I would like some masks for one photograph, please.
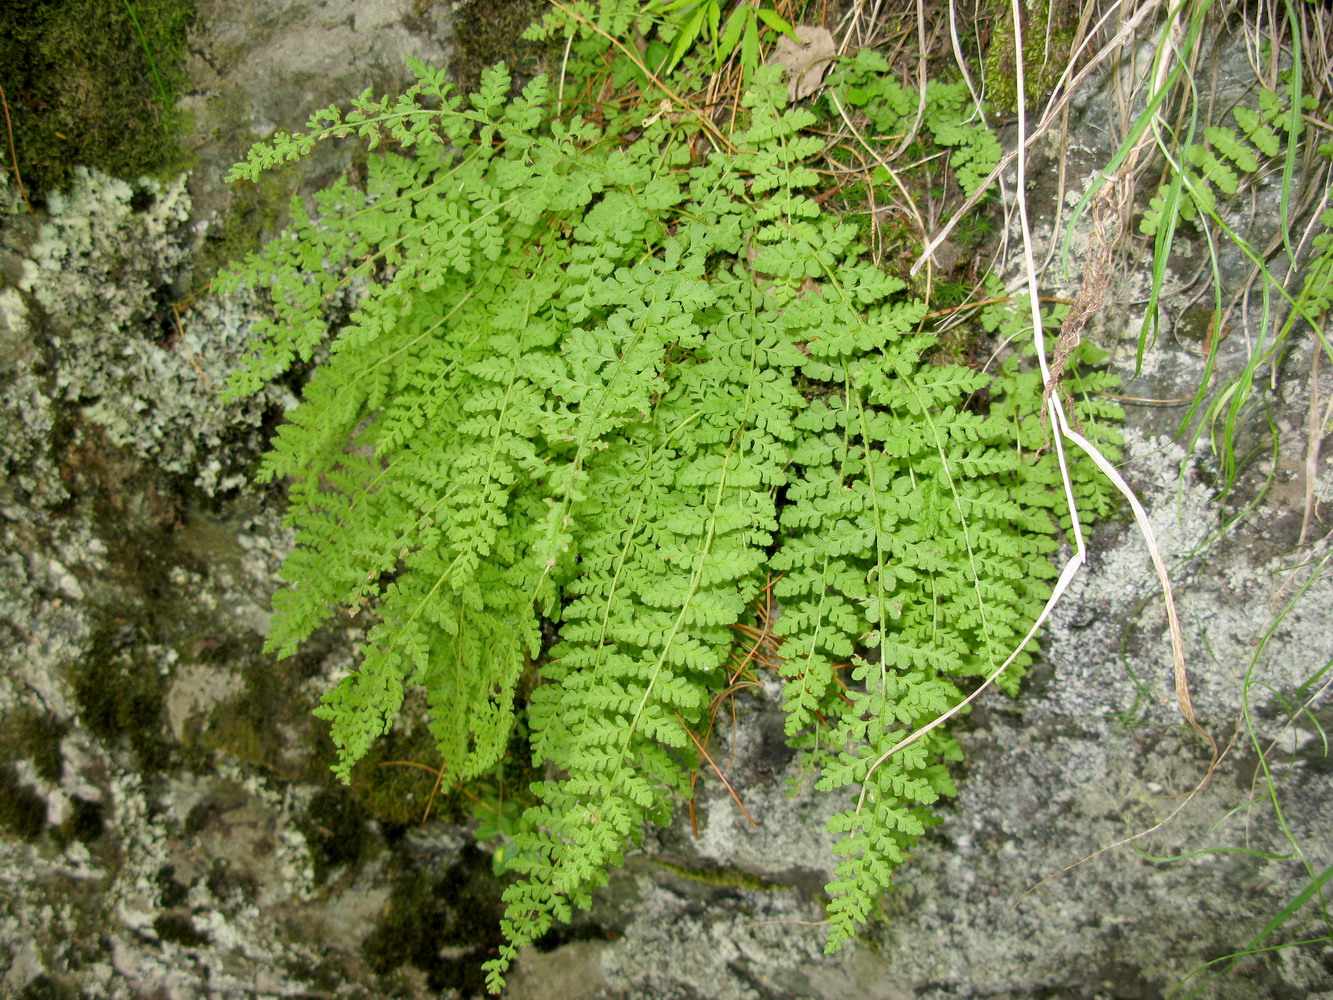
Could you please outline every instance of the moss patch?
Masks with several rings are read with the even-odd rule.
[[[105,808],[103,804],[76,797],[71,801],[68,816],[62,824],[59,832],[62,842],[78,841],[87,844],[95,843],[105,831]]]
[[[461,808],[446,774],[432,800],[431,794],[438,777],[428,769],[439,765],[439,751],[426,725],[418,725],[405,730],[396,728],[376,742],[352,772],[351,792],[361,807],[386,826],[402,828],[420,824],[425,817],[428,802],[431,817],[458,820],[466,817],[466,810]],[[321,735],[324,750],[332,764],[331,743],[325,730]]]
[[[713,869],[695,869],[654,858],[653,863],[682,877],[705,885],[768,892],[781,890],[787,887],[758,877],[736,869],[717,868]]]
[[[44,973],[39,975],[29,983],[18,996],[18,1000],[77,1000],[80,994],[76,987],[55,979]]]
[[[1078,5],[1066,0],[1024,4],[1023,37],[1026,102],[1029,109],[1043,106],[1069,62],[1074,35],[1079,15]],[[1016,41],[1011,9],[1008,3],[988,2],[982,4],[994,15],[993,34],[983,62],[983,70],[988,104],[999,113],[1012,113],[1017,109],[1016,72]]]
[[[322,884],[333,869],[344,866],[357,864],[376,842],[367,824],[365,812],[344,788],[322,790],[314,796],[299,826],[306,839],[313,864],[316,884]]]
[[[288,206],[300,183],[299,168],[294,163],[264,173],[255,183],[233,185],[230,189],[231,200],[218,222],[210,227],[200,247],[191,260],[190,286],[199,290],[210,282],[224,266],[258,250],[263,241],[276,234],[289,216]]]
[[[139,631],[128,614],[118,624],[111,618],[95,631],[89,654],[67,671],[80,709],[80,718],[89,731],[109,746],[127,745],[136,757],[139,768],[146,773],[160,772],[173,764],[174,744],[168,739],[165,708],[167,681],[158,664],[139,642]]]
[[[500,944],[501,883],[490,875],[487,859],[477,849],[465,847],[457,863],[438,875],[410,873],[397,884],[385,908],[385,916],[363,944],[363,956],[370,969],[383,976],[408,963],[424,973],[431,991],[457,990],[464,996],[485,995],[485,981],[480,966]]]
[[[190,948],[204,947],[212,943],[208,935],[197,930],[187,915],[169,913],[160,915],[154,920],[153,927],[160,939]]]
[[[457,11],[454,20],[454,38],[455,50],[449,69],[459,87],[468,92],[478,85],[481,71],[503,60],[517,77],[536,75],[547,44],[524,41],[521,36],[525,29],[545,14],[547,5],[539,0],[472,0]]]
[[[0,718],[0,828],[25,840],[34,841],[41,837],[47,826],[47,805],[45,797],[20,779],[20,765],[26,761],[41,781],[58,786],[64,771],[61,743],[69,727],[51,714],[20,706]],[[56,832],[61,843],[76,840],[91,843],[100,837],[104,826],[103,807],[98,803],[76,798],[71,801],[63,826]]]
[[[183,122],[173,104],[184,82],[183,65],[187,31],[195,16],[194,3],[182,0],[8,0],[0,6],[0,76],[13,126],[14,152],[30,199],[68,183],[74,165],[95,166],[112,175],[127,178],[178,170],[186,160],[177,138]],[[12,172],[12,160],[6,148],[5,168]]]
[[[288,781],[316,780],[322,776],[321,762],[304,750],[323,735],[310,717],[311,703],[300,689],[305,676],[294,659],[276,661],[260,652],[257,640],[249,640],[254,644],[237,655],[245,665],[241,672],[245,687],[242,692],[219,703],[210,711],[202,729],[188,725],[184,741],[192,753],[219,751],[246,764]]]
[[[27,841],[34,841],[40,837],[46,825],[46,801],[32,789],[20,782],[14,768],[8,765],[0,766],[0,829]]]
[[[52,714],[21,708],[0,720],[0,753],[6,761],[25,758],[31,761],[37,774],[47,782],[58,783],[63,774],[63,761],[61,751],[61,741],[68,729],[66,724],[55,719]]]

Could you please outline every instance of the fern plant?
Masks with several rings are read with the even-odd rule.
[[[358,668],[328,693],[320,710],[338,747],[341,778],[391,724],[409,684],[427,690],[432,729],[452,780],[464,782],[490,769],[507,746],[520,674],[539,677],[526,709],[534,757],[547,773],[513,837],[503,948],[487,967],[493,991],[520,949],[588,902],[649,820],[661,822],[688,787],[710,698],[724,686],[732,629],[770,576],[777,574],[788,734],[825,790],[861,802],[833,820],[843,860],[830,890],[830,950],[853,935],[950,782],[958,745],[941,729],[875,768],[884,750],[957,703],[960,688],[1004,660],[1042,606],[1058,540],[1059,474],[1043,450],[1039,386],[1015,364],[998,378],[960,366],[927,364],[926,304],[867,261],[860,231],[819,204],[817,113],[787,104],[777,71],[760,67],[726,145],[698,143],[698,116],[590,106],[562,114],[542,76],[514,96],[503,65],[486,72],[479,91],[463,100],[434,69],[412,62],[418,83],[398,98],[358,97],[351,111],[320,110],[305,131],[255,146],[232,180],[300,156],[324,139],[355,136],[400,147],[371,155],[365,190],[341,181],[295,210],[290,230],[224,278],[222,287],[267,287],[275,312],[229,392],[244,395],[329,345],[262,467],[262,478],[287,480],[297,545],[285,565],[268,648],[286,655],[338,608],[370,608],[376,616]],[[591,32],[579,44],[589,66],[614,58],[609,41]],[[330,334],[326,307],[351,295],[352,320]],[[1083,500],[1104,506],[1106,494],[1088,479]]]
[[[1177,225],[1187,221],[1207,231],[1214,227],[1251,262],[1262,279],[1260,286],[1265,304],[1256,342],[1241,370],[1225,380],[1204,409],[1204,418],[1191,436],[1194,441],[1207,430],[1212,433],[1214,452],[1220,457],[1224,481],[1228,489],[1238,473],[1235,444],[1238,416],[1254,394],[1254,380],[1260,366],[1287,352],[1293,331],[1307,325],[1327,355],[1331,350],[1322,330],[1333,292],[1333,210],[1324,210],[1309,222],[1310,250],[1302,255],[1292,244],[1289,218],[1293,171],[1306,128],[1304,116],[1318,110],[1318,101],[1310,95],[1285,94],[1265,88],[1258,91],[1258,109],[1240,104],[1231,111],[1237,128],[1211,124],[1203,128],[1205,143],[1185,145],[1179,164],[1152,199],[1140,223],[1140,231],[1154,239],[1154,255],[1163,262],[1171,249]],[[1265,261],[1263,252],[1230,226],[1222,213],[1244,184],[1257,185],[1262,169],[1284,157],[1278,212],[1282,244],[1291,273],[1284,279],[1276,271],[1276,261]],[[1180,426],[1183,434],[1208,396],[1221,337],[1212,338],[1199,388]],[[1324,143],[1306,160],[1305,169],[1316,177],[1333,157],[1333,143]],[[1269,296],[1283,299],[1286,315],[1280,324],[1269,323]],[[1156,269],[1148,314],[1153,317],[1165,270],[1160,264]],[[1216,291],[1213,324],[1222,326],[1222,296]],[[1146,337],[1146,323],[1139,350],[1141,360]]]
[[[1299,140],[1303,123],[1299,114],[1294,116],[1276,92],[1264,88],[1259,93],[1259,110],[1240,104],[1231,112],[1240,131],[1222,125],[1209,125],[1204,128],[1205,143],[1185,146],[1182,166],[1150,201],[1139,227],[1143,234],[1156,237],[1166,219],[1192,221],[1202,216],[1217,218],[1219,194],[1224,199],[1237,195],[1242,177],[1254,175],[1260,170],[1261,156],[1267,161],[1276,158],[1285,144]],[[1318,102],[1307,94],[1298,110],[1309,111],[1317,108]]]

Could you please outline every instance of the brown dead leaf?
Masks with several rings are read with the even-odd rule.
[[[819,90],[825,73],[837,51],[836,43],[828,29],[819,26],[801,25],[794,29],[801,41],[800,45],[786,35],[779,37],[774,51],[767,64],[783,66],[788,84],[789,98],[793,101],[801,100]]]

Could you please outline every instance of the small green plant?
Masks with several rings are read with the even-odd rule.
[[[508,838],[505,944],[486,968],[494,992],[520,949],[587,904],[649,820],[662,823],[700,765],[713,696],[727,689],[733,636],[755,596],[773,588],[788,735],[822,790],[850,801],[832,822],[842,860],[830,888],[829,950],[854,935],[951,783],[959,747],[942,727],[907,738],[957,707],[963,690],[1013,660],[1001,683],[1012,691],[1032,652],[1022,647],[1047,598],[1063,515],[1062,477],[1040,422],[1041,378],[1015,359],[996,377],[964,366],[928,364],[927,304],[869,261],[858,228],[821,207],[819,115],[789,105],[777,68],[757,67],[736,119],[720,126],[677,102],[689,79],[665,78],[625,106],[558,102],[629,56],[606,27],[574,18],[566,81],[533,80],[517,96],[502,65],[465,100],[433,68],[411,63],[418,82],[403,95],[318,111],[303,134],[279,134],[234,168],[231,179],[249,179],[332,138],[364,136],[373,148],[365,191],[341,181],[295,210],[291,229],[218,283],[268,288],[275,313],[229,391],[243,395],[315,355],[329,336],[326,308],[356,291],[351,322],[337,331],[261,469],[265,480],[287,479],[297,545],[285,564],[268,649],[287,655],[338,607],[370,607],[376,615],[359,667],[324,698],[343,778],[392,722],[409,683],[426,688],[433,730],[452,782],[467,783],[493,769],[509,742],[520,676],[538,674],[527,712],[534,763],[546,771],[521,819],[497,808],[489,832]],[[962,103],[939,97],[926,127],[968,169],[985,173],[995,145],[982,130],[965,131]],[[895,87],[877,78],[883,64],[863,55],[841,82],[841,98],[874,118]],[[1091,396],[1101,376],[1070,374],[1067,386],[1089,428],[1113,408]],[[1082,516],[1107,509],[1108,489],[1080,469]]]
[[[1138,365],[1156,334],[1162,293],[1177,233],[1184,223],[1197,227],[1206,239],[1212,280],[1212,314],[1205,369],[1196,394],[1181,423],[1180,434],[1189,434],[1191,449],[1206,432],[1221,466],[1224,496],[1238,477],[1236,441],[1243,411],[1254,397],[1256,375],[1264,364],[1277,365],[1293,343],[1292,333],[1309,329],[1326,358],[1333,358],[1333,350],[1323,332],[1324,318],[1333,295],[1333,211],[1315,209],[1304,221],[1304,238],[1294,239],[1301,190],[1328,198],[1333,142],[1309,142],[1308,119],[1328,125],[1317,97],[1303,89],[1300,11],[1288,4],[1285,17],[1296,65],[1258,87],[1257,103],[1240,103],[1230,110],[1230,122],[1206,121],[1190,71],[1199,53],[1214,0],[1193,0],[1183,6],[1185,33],[1180,47],[1159,42],[1152,79],[1160,81],[1146,96],[1147,109],[1135,120],[1104,175],[1094,182],[1071,219],[1068,233],[1115,171],[1129,171],[1151,138],[1166,161],[1165,178],[1140,220],[1139,231],[1153,240],[1152,284],[1138,343]],[[1213,384],[1221,338],[1236,302],[1223,298],[1218,245],[1228,244],[1251,264],[1262,305],[1253,347],[1239,372],[1229,375],[1219,388]],[[1245,187],[1255,192],[1269,175],[1277,177],[1276,243],[1267,249],[1232,227],[1228,207]],[[1179,101],[1174,129],[1167,122],[1172,100]],[[1298,183],[1297,159],[1304,160]],[[1306,528],[1312,507],[1307,502]]]
[[[760,36],[761,25],[798,41],[792,26],[778,15],[771,7],[745,2],[739,3],[728,18],[725,27],[721,27],[723,4],[718,0],[657,0],[646,5],[649,12],[670,17],[674,38],[663,72],[670,73],[701,38],[713,48],[713,70],[717,70],[738,53],[744,75],[748,78],[760,61]]]
[[[1291,141],[1298,140],[1303,127],[1300,116],[1284,106],[1282,96],[1271,90],[1260,90],[1258,110],[1245,105],[1236,106],[1232,113],[1240,131],[1220,125],[1209,125],[1204,128],[1205,144],[1188,144],[1184,149],[1182,162],[1175,163],[1168,183],[1162,185],[1140,222],[1140,233],[1155,237],[1163,227],[1165,217],[1173,215],[1181,221],[1192,222],[1202,215],[1218,221],[1218,200],[1234,197],[1240,188],[1240,176],[1257,174],[1261,157],[1271,161]],[[1301,110],[1314,111],[1318,102],[1307,94],[1301,103]]]
[[[498,796],[493,799],[479,800],[474,811],[478,824],[474,832],[476,839],[482,842],[498,841],[492,849],[492,868],[496,875],[502,875],[509,871],[514,863],[513,839],[523,828],[523,810],[514,802]]]

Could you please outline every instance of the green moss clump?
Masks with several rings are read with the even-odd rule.
[[[59,784],[64,770],[61,742],[69,727],[51,714],[21,706],[0,718],[0,828],[28,841],[38,840],[47,828],[47,802],[39,792],[20,780],[18,766],[27,760],[38,778],[53,785]],[[95,841],[102,832],[102,806],[76,797],[62,827],[57,833],[60,840]]]
[[[0,766],[0,828],[26,841],[35,841],[40,837],[46,826],[46,801],[31,788],[21,783],[12,766]]]
[[[472,91],[478,84],[483,70],[503,60],[519,77],[535,74],[547,44],[524,41],[521,37],[526,28],[548,12],[548,5],[540,0],[472,0],[458,11],[454,19],[454,38],[455,52],[450,64],[451,75],[463,90]]]
[[[1211,308],[1201,307],[1193,307],[1182,312],[1177,322],[1176,328],[1178,336],[1197,343],[1205,343],[1210,340],[1214,327],[1214,313]]]
[[[74,841],[90,844],[100,839],[105,830],[105,808],[103,804],[76,797],[71,801],[68,816],[62,824],[59,833],[61,840],[67,843]]]
[[[1039,108],[1045,103],[1070,60],[1079,11],[1077,5],[1065,0],[1029,0],[1024,5],[1023,43],[1026,101],[1027,108]],[[994,31],[982,66],[987,102],[997,112],[1011,113],[1017,110],[1016,69],[1016,41],[1011,9],[1008,3],[995,1],[988,4],[994,14]]]
[[[212,226],[192,259],[191,285],[199,289],[212,280],[223,266],[256,251],[264,240],[277,233],[287,218],[289,203],[299,184],[299,172],[296,165],[287,165],[264,174],[254,184],[236,185],[230,190],[231,199],[218,224]]]
[[[244,692],[222,701],[211,709],[203,726],[187,725],[184,741],[192,755],[220,753],[283,780],[304,781],[319,773],[320,768],[303,754],[285,753],[294,733],[302,742],[311,730],[305,717],[310,707],[292,690],[291,679],[280,666],[266,679],[258,669],[243,669],[246,686]]]
[[[3,723],[4,735],[0,739],[8,752],[31,760],[38,775],[48,782],[59,783],[63,772],[63,760],[61,752],[61,742],[68,729],[66,724],[54,718],[52,714],[39,712],[29,709],[21,709]]]
[[[212,713],[209,727],[200,735],[199,746],[211,751],[219,751],[239,761],[258,767],[271,766],[275,758],[273,747],[260,730],[259,724],[252,715],[253,705],[247,705],[244,698],[228,701]]]
[[[53,978],[46,973],[42,973],[28,983],[18,996],[18,1000],[78,1000],[81,994],[75,987],[60,979]]]
[[[384,910],[384,917],[363,944],[363,957],[372,971],[385,976],[407,963],[425,973],[430,990],[442,992],[453,988],[464,996],[478,996],[487,992],[479,962],[499,946],[498,922],[501,914],[501,883],[492,877],[485,857],[476,848],[465,847],[457,863],[438,875],[410,873],[397,883]]]
[[[190,919],[185,915],[167,913],[158,916],[153,923],[154,930],[161,940],[181,945],[188,948],[204,947],[213,943],[210,936],[197,930]]]
[[[367,825],[365,812],[344,788],[322,790],[313,797],[299,826],[308,844],[313,865],[316,884],[323,884],[331,870],[342,866],[358,864],[373,847],[376,841]]]
[[[14,157],[30,200],[69,183],[74,165],[92,166],[122,178],[173,173],[187,163],[177,138],[184,122],[174,102],[185,81],[183,69],[187,31],[196,15],[192,0],[8,0],[0,6],[0,80],[13,130],[13,150],[4,149],[3,166],[12,174]]]
[[[429,802],[433,817],[462,821],[467,811],[460,808],[447,773],[431,800],[438,776],[425,769],[439,765],[439,752],[427,726],[419,725],[404,731],[396,729],[382,738],[352,773],[351,790],[356,802],[378,821],[391,827],[405,827],[421,824]],[[329,744],[327,732],[320,732],[325,747]]]
[[[139,768],[146,773],[160,772],[174,764],[175,748],[167,733],[165,702],[168,682],[155,662],[137,645],[138,631],[126,622],[118,626],[110,621],[95,631],[89,654],[82,660],[68,668],[68,675],[80,708],[80,718],[91,733],[110,746],[125,742],[136,756]]]
[[[682,877],[702,884],[719,887],[736,888],[753,891],[771,892],[785,888],[782,885],[768,881],[737,869],[718,868],[714,869],[695,869],[655,858],[653,863]]]
[[[189,888],[176,879],[176,869],[174,865],[164,865],[159,868],[153,880],[159,895],[159,906],[166,909],[184,906],[188,903]]]

